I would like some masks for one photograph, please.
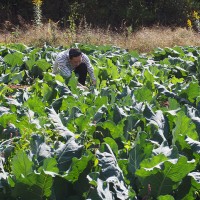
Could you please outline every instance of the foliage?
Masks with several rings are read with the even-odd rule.
[[[81,20],[85,18],[87,23],[97,27],[106,28],[110,25],[113,29],[117,28],[119,30],[124,28],[124,22],[126,26],[135,29],[142,26],[162,25],[173,26],[185,26],[185,23],[188,17],[193,10],[200,11],[200,4],[198,0],[167,0],[169,1],[161,0],[157,1],[153,0],[114,0],[108,3],[106,0],[100,0],[68,1],[58,0],[53,2],[49,1],[34,0],[34,13],[33,10],[33,5],[31,1],[23,0],[11,0],[7,1],[3,0],[0,4],[0,23],[2,24],[6,21],[12,22],[10,23],[23,25],[22,20],[29,23],[35,19],[36,24],[41,22],[41,11],[45,21],[50,19],[55,22],[59,22],[61,26],[73,28],[79,24]]]
[[[61,76],[52,74],[52,64],[57,52],[64,50],[63,47],[54,48],[46,45],[42,48],[27,47],[21,44],[12,44],[0,47],[0,137],[0,194],[2,199],[60,199],[162,199],[198,199],[200,190],[199,177],[199,158],[200,147],[199,140],[200,128],[199,67],[200,47],[183,47],[177,46],[173,48],[155,49],[151,55],[140,54],[111,46],[98,46],[74,44],[90,57],[97,79],[97,88],[92,87],[87,91],[76,88],[77,78],[73,74],[67,85]]]

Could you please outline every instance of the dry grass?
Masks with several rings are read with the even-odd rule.
[[[98,45],[112,45],[132,50],[136,50],[139,52],[149,52],[158,47],[164,48],[165,47],[172,47],[176,45],[181,46],[200,46],[200,34],[194,31],[183,28],[178,27],[173,29],[168,27],[160,27],[156,26],[151,28],[141,28],[140,30],[128,33],[126,29],[119,32],[115,31],[116,32],[112,31],[108,28],[107,30],[98,28],[95,29],[88,26],[80,26],[76,28],[76,33],[72,33],[69,29],[61,30],[57,27],[57,24],[51,22],[46,24],[39,28],[34,26],[30,26],[26,25],[26,27],[22,29],[15,27],[11,27],[9,30],[6,26],[4,30],[0,32],[0,43],[23,43],[29,46],[42,46],[46,43],[55,46],[68,46],[76,42],[77,43],[89,44]]]

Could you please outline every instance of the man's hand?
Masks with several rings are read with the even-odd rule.
[[[89,90],[88,87],[82,85],[81,87],[85,90]]]
[[[89,89],[85,86],[79,83],[78,82],[77,87],[81,89],[87,90]]]

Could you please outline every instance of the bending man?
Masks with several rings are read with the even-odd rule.
[[[95,85],[96,84],[96,80],[94,74],[94,70],[87,55],[83,53],[77,48],[72,48],[65,51],[59,53],[57,56],[53,66],[53,72],[54,74],[58,73],[65,78],[67,78],[71,76],[72,71],[74,71],[77,76],[78,74],[78,82],[82,85],[84,86],[85,84],[87,73],[89,73],[91,79],[93,84]]]

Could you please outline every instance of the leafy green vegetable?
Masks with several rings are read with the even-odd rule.
[[[87,91],[77,87],[78,79],[74,73],[67,79],[59,74],[52,74],[52,65],[58,52],[65,51],[65,47],[52,47],[46,44],[43,48],[28,47],[22,44],[8,44],[0,47],[0,198],[32,200],[55,199],[63,200],[68,199],[114,199],[134,199],[183,200],[200,198],[199,158],[200,146],[199,140],[200,132],[200,97],[199,93],[200,61],[200,47],[191,47],[157,48],[150,54],[139,54],[135,51],[130,51],[112,46],[98,46],[78,44],[71,45],[79,48],[88,55],[94,68],[94,72],[97,79],[97,87],[91,87],[88,76],[86,80]]]

